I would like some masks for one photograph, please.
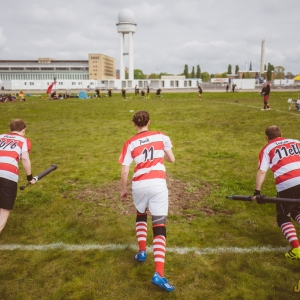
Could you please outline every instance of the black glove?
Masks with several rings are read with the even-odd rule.
[[[27,181],[31,181],[33,178],[32,174],[28,175],[27,176]]]
[[[258,204],[264,204],[267,203],[263,200],[264,196],[265,195],[261,195],[259,190],[254,189],[256,190],[254,190],[254,195],[252,196],[256,196],[256,200]]]
[[[260,204],[265,204],[266,202],[264,200],[265,195],[259,195],[261,196],[257,196],[256,200],[257,198],[257,203]]]

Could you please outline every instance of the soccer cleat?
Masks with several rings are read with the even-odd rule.
[[[267,109],[261,109],[261,111],[265,111]]]
[[[146,261],[146,257],[147,257],[146,251],[140,251],[139,253],[134,256],[134,259],[139,262],[144,262]]]
[[[294,259],[300,259],[300,248],[292,248],[289,252],[285,253],[285,257],[287,258]]]
[[[171,292],[174,290],[174,287],[169,283],[165,277],[161,277],[157,272],[155,272],[153,277],[152,278],[152,284],[159,286],[161,288],[166,291]]]

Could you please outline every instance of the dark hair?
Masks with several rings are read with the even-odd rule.
[[[11,132],[15,131],[19,132],[26,128],[26,123],[21,119],[16,119],[12,120],[10,124],[10,128]]]
[[[135,113],[132,119],[133,122],[139,127],[143,127],[147,125],[150,119],[149,113],[146,111],[139,111]]]
[[[265,133],[268,138],[268,140],[271,140],[278,137],[281,137],[281,132],[279,127],[275,125],[274,125],[267,127],[265,131]]]

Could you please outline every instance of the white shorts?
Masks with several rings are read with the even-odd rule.
[[[153,186],[149,187],[135,189],[132,190],[132,195],[134,204],[137,210],[142,213],[146,211],[147,205],[151,214],[151,215],[158,216],[163,216],[161,215],[168,216],[168,188],[165,186]]]

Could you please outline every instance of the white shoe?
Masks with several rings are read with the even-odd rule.
[[[267,109],[261,109],[261,111],[265,111]]]

